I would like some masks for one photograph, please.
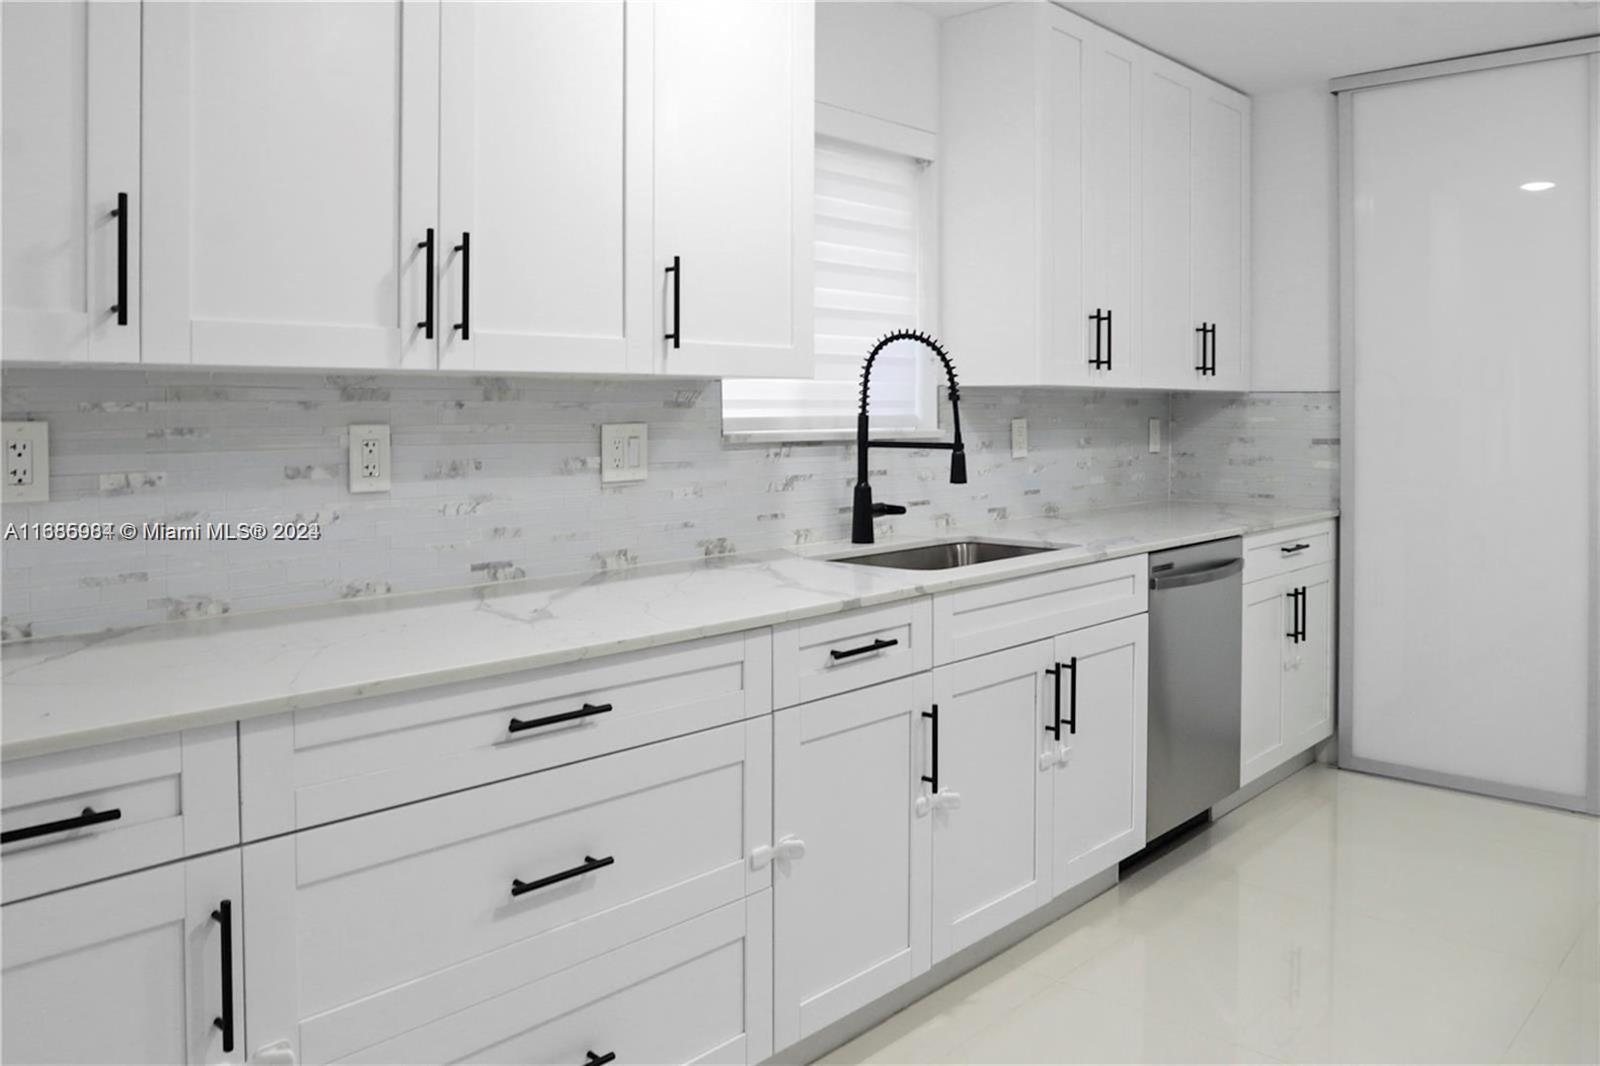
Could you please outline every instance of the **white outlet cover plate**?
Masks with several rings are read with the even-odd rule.
[[[646,480],[648,470],[648,426],[644,423],[602,425],[600,462],[602,483],[632,482]]]
[[[1148,423],[1148,449],[1151,454],[1159,454],[1162,450],[1162,420],[1158,417],[1150,417]]]
[[[48,423],[41,421],[0,422],[3,428],[5,468],[0,502],[46,502],[49,498],[49,472]],[[27,482],[22,484],[13,484],[13,442],[23,446],[27,453]]]
[[[1027,422],[1026,418],[1016,418],[1011,420],[1011,440],[1012,458],[1019,458],[1026,457],[1028,453],[1028,443]]]
[[[366,493],[385,492],[391,490],[391,446],[390,427],[385,424],[363,424],[349,426],[349,485],[351,493]]]

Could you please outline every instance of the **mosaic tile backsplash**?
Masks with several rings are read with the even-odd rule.
[[[722,441],[717,382],[473,377],[341,376],[22,367],[4,374],[3,417],[50,422],[51,502],[5,506],[4,522],[316,522],[323,534],[317,542],[5,542],[0,600],[5,639],[50,635],[350,598],[636,566],[846,538],[854,473],[853,446],[847,443],[732,444]],[[1055,390],[971,389],[962,394],[970,482],[949,485],[947,453],[907,451],[874,453],[871,472],[878,500],[909,505],[892,529],[917,534],[1176,496],[1328,503],[1337,487],[1337,401],[1324,393],[1230,397]],[[368,421],[392,426],[394,488],[387,494],[351,495],[347,488],[345,426]],[[602,488],[597,471],[601,422],[649,423],[649,480]],[[1010,419],[1028,418],[1030,455],[1010,458]],[[1155,416],[1171,427],[1166,452],[1149,453],[1146,421]]]

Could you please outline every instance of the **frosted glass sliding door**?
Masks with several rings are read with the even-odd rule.
[[[1596,55],[1577,55],[1350,91],[1342,94],[1346,345],[1343,552],[1345,602],[1340,760],[1354,767],[1577,809],[1595,807],[1597,607],[1596,284]]]

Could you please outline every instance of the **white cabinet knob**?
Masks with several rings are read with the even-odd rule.
[[[963,800],[960,793],[946,789],[941,791],[933,798],[935,806],[939,809],[959,809]]]
[[[297,1057],[291,1043],[285,1038],[258,1047],[250,1058],[251,1063],[267,1066],[297,1066]]]
[[[791,836],[786,836],[773,845],[762,845],[753,849],[750,855],[750,862],[753,869],[762,869],[776,859],[794,860],[804,856],[806,849],[805,841]]]
[[[1056,749],[1052,748],[1040,753],[1039,758],[1039,770],[1047,770],[1054,766],[1057,760],[1057,753]]]

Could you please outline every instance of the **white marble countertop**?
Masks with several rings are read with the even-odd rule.
[[[1007,521],[980,531],[952,529],[938,538],[886,538],[870,549],[845,543],[542,581],[505,583],[464,590],[348,601],[316,607],[155,625],[90,636],[20,642],[0,648],[0,759],[16,758],[590,658],[811,617],[1100,560],[1335,517],[1336,511],[1174,501],[1085,512],[1055,518]],[[833,563],[823,557],[968,538],[1054,546],[1060,550],[944,571],[907,571]]]

